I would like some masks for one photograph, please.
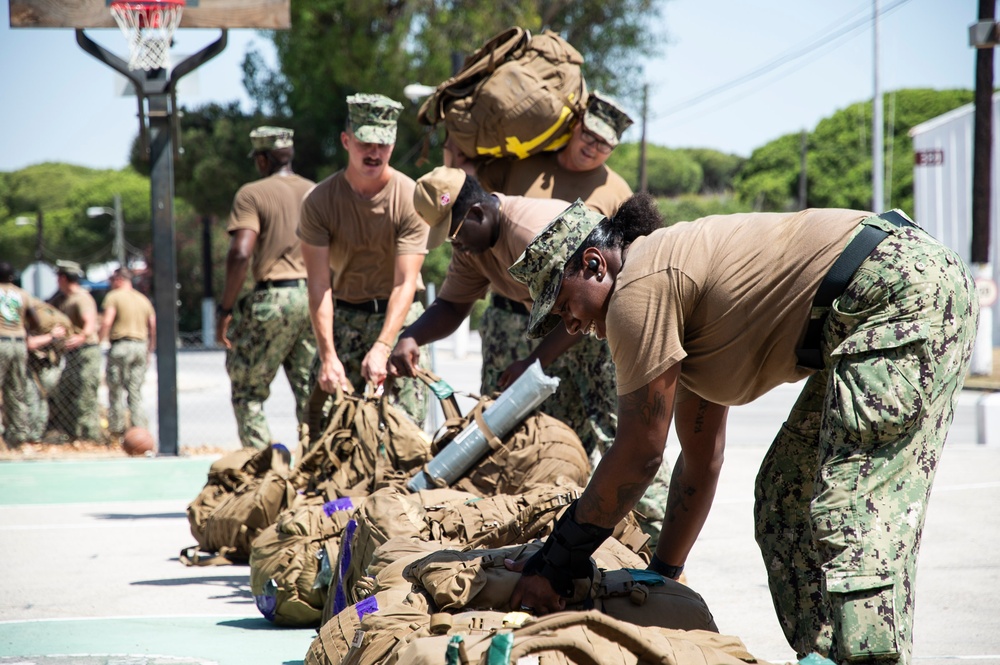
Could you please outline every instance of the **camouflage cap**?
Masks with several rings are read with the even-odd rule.
[[[294,131],[286,128],[270,126],[261,126],[252,130],[249,135],[252,147],[248,157],[252,157],[255,153],[277,149],[293,147],[293,141]]]
[[[423,220],[431,227],[427,242],[427,249],[433,249],[443,243],[450,229],[451,212],[466,179],[466,174],[463,170],[444,166],[439,166],[417,180],[413,198],[414,207]]]
[[[77,279],[81,279],[84,277],[84,273],[79,263],[74,261],[62,260],[57,260],[56,262],[57,274],[62,274]]]
[[[623,133],[632,125],[633,121],[619,104],[614,100],[597,92],[591,92],[583,118],[583,126],[613,147],[617,146]]]
[[[403,108],[401,104],[387,97],[377,94],[356,94],[348,97],[350,127],[354,135],[359,141],[386,145],[395,143],[396,137],[396,122],[400,112]]]
[[[529,338],[545,337],[560,321],[560,317],[550,314],[560,289],[566,263],[593,230],[604,220],[605,216],[588,208],[581,199],[576,201],[539,232],[508,271],[516,280],[528,286],[533,302],[527,332]]]

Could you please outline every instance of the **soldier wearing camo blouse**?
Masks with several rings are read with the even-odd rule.
[[[420,273],[426,251],[428,228],[413,208],[414,181],[389,165],[396,137],[396,121],[402,105],[382,95],[358,94],[347,98],[349,113],[347,128],[341,134],[341,143],[348,155],[348,166],[318,184],[304,201],[299,232],[308,275],[309,306],[317,341],[320,366],[316,383],[326,391],[362,389],[366,383],[381,387],[387,376],[386,363],[401,328],[417,320],[424,308],[414,297],[424,288]],[[392,400],[418,423],[425,417],[425,389],[415,379],[394,380]]]
[[[0,261],[0,395],[3,405],[3,416],[0,422],[0,440],[9,445],[17,446],[29,439],[29,417],[24,398],[27,387],[26,363],[27,357],[26,339],[28,322],[37,323],[33,307],[34,298],[30,294],[13,284],[14,271],[10,263]]]
[[[231,399],[241,442],[244,447],[262,449],[273,443],[263,405],[270,395],[270,386],[279,369],[283,368],[294,396],[300,432],[307,419],[308,402],[311,391],[310,373],[316,356],[315,342],[310,325],[305,265],[296,233],[303,198],[316,183],[293,172],[292,162],[294,155],[293,132],[288,128],[263,126],[250,132],[251,150],[249,154],[261,178],[240,188],[235,197],[227,229],[231,238],[226,263],[226,280],[217,310],[216,338],[226,349],[226,366],[231,382]],[[248,270],[252,271],[254,286],[252,292],[239,297]]]

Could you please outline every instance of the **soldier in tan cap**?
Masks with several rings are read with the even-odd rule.
[[[607,167],[605,163],[626,129],[632,124],[632,120],[620,105],[612,99],[597,92],[591,92],[584,112],[573,125],[565,147],[555,152],[542,152],[521,160],[506,158],[483,162],[469,162],[460,151],[445,146],[445,164],[459,167],[478,177],[485,189],[511,195],[572,201],[580,198],[591,208],[605,215],[613,215],[622,202],[632,195],[631,189],[622,177]]]
[[[382,95],[360,94],[348,97],[349,119],[340,140],[349,157],[347,166],[318,184],[304,201],[299,232],[308,274],[309,306],[321,361],[316,383],[328,392],[363,388],[365,382],[381,387],[385,379],[387,360],[401,328],[414,322],[424,310],[414,296],[424,288],[420,273],[426,251],[428,228],[413,208],[414,180],[388,166],[396,136],[396,120],[402,105]],[[422,423],[425,413],[425,390],[413,379],[402,379],[393,383],[394,401],[416,421]]]
[[[417,180],[414,198],[416,210],[430,227],[428,249],[450,241],[454,251],[439,295],[422,316],[402,333],[392,354],[390,373],[412,377],[414,367],[420,365],[419,349],[454,332],[471,311],[475,302],[490,293],[490,304],[484,311],[479,330],[484,350],[480,391],[486,396],[503,389],[537,358],[548,374],[560,378],[559,390],[545,401],[544,411],[575,429],[588,453],[604,453],[614,439],[617,420],[617,396],[610,351],[603,340],[570,335],[560,326],[539,342],[526,338],[528,316],[533,303],[528,289],[507,271],[537,234],[570,205],[564,201],[486,193],[476,179],[459,169],[440,166]],[[648,500],[642,501],[639,508],[644,529],[654,538],[659,532],[670,469],[665,468]]]
[[[293,130],[264,125],[250,132],[251,157],[261,178],[240,188],[234,199],[227,229],[231,237],[226,263],[225,285],[217,308],[216,340],[226,348],[226,366],[231,382],[231,397],[241,442],[244,447],[262,449],[273,442],[264,412],[264,403],[270,395],[270,386],[279,368],[283,368],[294,395],[299,426],[306,422],[308,401],[311,391],[310,374],[316,353],[309,317],[305,264],[296,234],[303,198],[316,183],[294,173],[292,165],[294,155]],[[240,298],[240,292],[248,270],[252,270],[254,290]]]

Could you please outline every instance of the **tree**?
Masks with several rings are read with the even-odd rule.
[[[611,94],[633,92],[640,57],[650,50],[656,39],[653,28],[662,0],[619,0],[613,3],[594,0],[502,0],[488,4],[466,0],[302,0],[292,4],[292,29],[271,34],[280,61],[276,71],[268,68],[258,53],[249,53],[244,62],[244,84],[262,114],[295,119],[301,171],[312,178],[344,166],[345,158],[339,151],[339,136],[346,118],[346,96],[359,92],[381,92],[408,105],[400,119],[393,165],[414,176],[422,172],[417,160],[424,152],[440,164],[440,152],[433,134],[416,122],[416,107],[406,102],[401,92],[409,82],[436,84],[451,76],[454,60],[469,55],[493,35],[514,24],[536,32],[551,28],[566,37],[585,57],[584,72],[592,89],[601,89]]]
[[[684,151],[647,144],[647,180],[649,193],[655,196],[676,196],[681,194],[698,192],[701,188],[703,175],[701,166]],[[638,177],[639,143],[623,143],[618,146],[608,159],[607,165],[620,174],[634,190],[638,189]]]
[[[871,101],[853,104],[820,121],[808,138],[807,159],[807,205],[811,207],[839,207],[872,210]],[[953,90],[904,89],[886,94],[884,142],[887,170],[886,189],[891,207],[912,211],[914,158],[909,130],[914,126],[972,101],[973,91]],[[772,210],[798,209],[798,183],[800,168],[800,137],[797,133],[784,136],[754,151],[736,178],[736,188],[741,200],[757,209]]]
[[[703,177],[700,190],[701,194],[717,194],[733,190],[734,177],[740,170],[745,162],[746,158],[733,154],[724,153],[713,149],[703,148],[681,148],[681,152],[689,156],[701,166]]]
[[[126,222],[126,242],[139,248],[149,243],[149,182],[129,168],[121,171],[91,169],[79,166],[56,163],[43,163],[5,174],[0,189],[0,211],[6,213],[0,219],[0,254],[21,270],[35,259],[36,230],[30,226],[16,226],[16,218],[20,216],[36,219],[39,211],[43,214],[44,259],[51,262],[61,259],[77,261],[85,266],[112,260],[112,233],[109,216],[89,217],[85,211],[92,206],[111,207],[115,193],[122,196],[123,216]]]

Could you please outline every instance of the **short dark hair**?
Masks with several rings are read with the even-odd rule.
[[[8,261],[0,261],[0,283],[13,283],[15,272],[13,267]]]
[[[465,216],[469,209],[477,203],[484,203],[488,202],[490,196],[475,177],[471,175],[467,175],[460,191],[456,198],[451,211],[451,218],[452,222]]]
[[[131,280],[133,276],[131,271],[127,268],[123,267],[120,267],[113,272],[112,277],[121,278],[127,280]]]

